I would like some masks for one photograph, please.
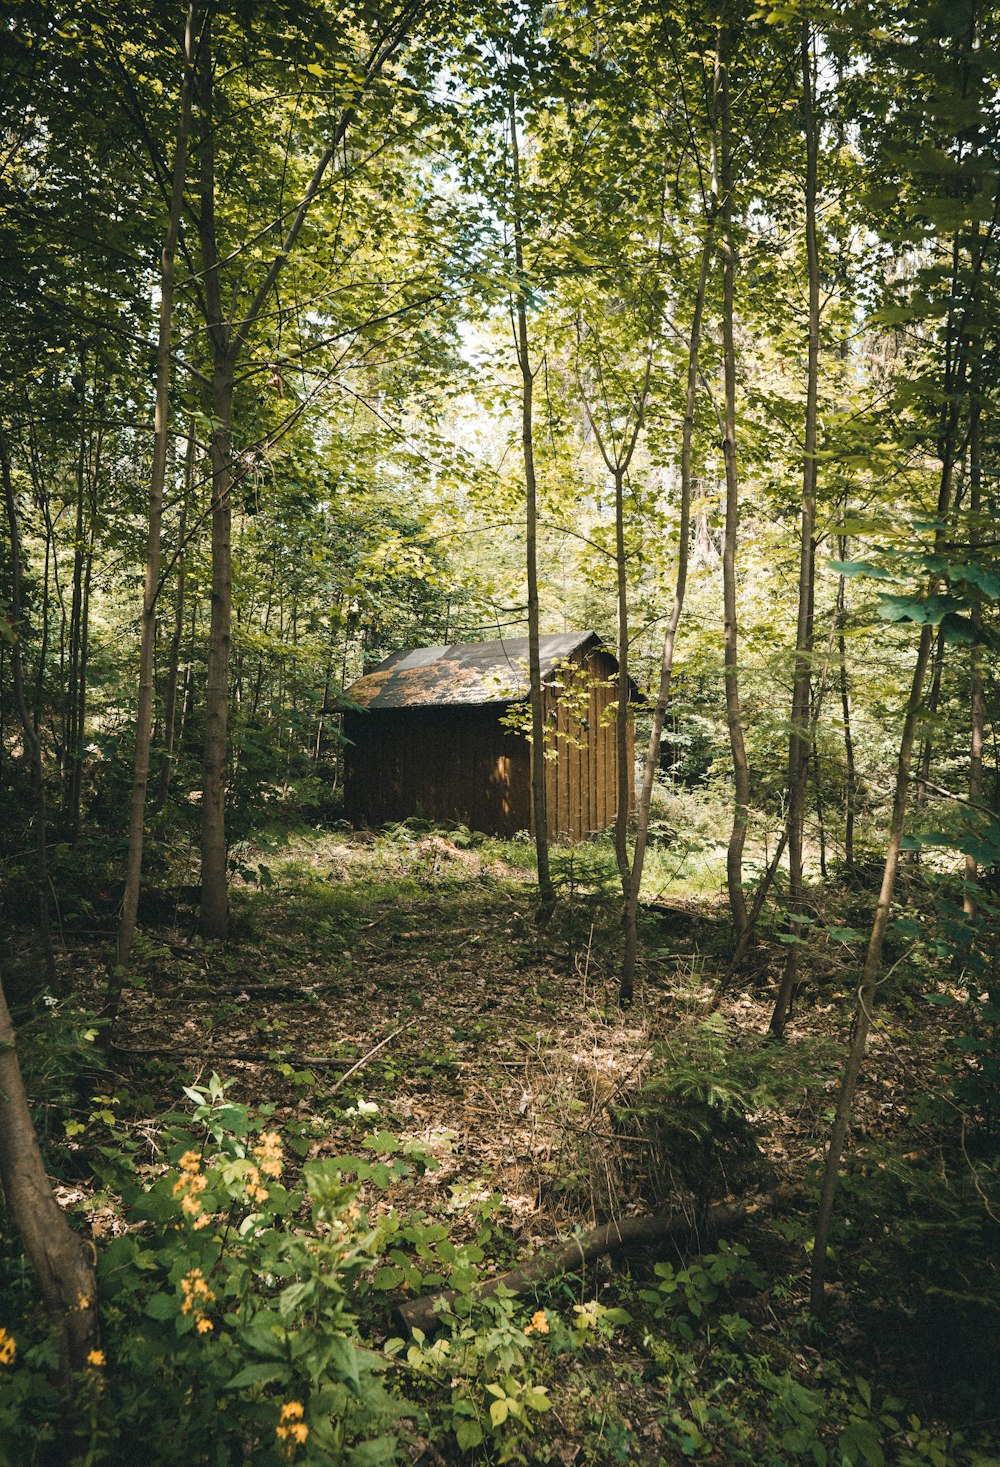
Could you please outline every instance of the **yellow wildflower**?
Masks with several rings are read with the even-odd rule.
[[[12,1363],[16,1355],[16,1341],[4,1328],[0,1326],[0,1365],[8,1365]]]
[[[206,1309],[216,1298],[199,1268],[194,1268],[180,1280],[180,1289],[183,1296],[180,1313],[193,1315],[197,1331],[202,1334],[212,1331],[213,1325],[206,1315]]]
[[[90,1300],[89,1296],[82,1292],[78,1296],[77,1306],[78,1310],[83,1311],[87,1310],[90,1306]]]
[[[304,1411],[303,1404],[295,1400],[284,1404],[281,1409],[279,1424],[275,1428],[277,1437],[282,1441],[288,1442],[287,1452],[289,1456],[293,1453],[295,1444],[303,1445],[309,1434],[309,1426],[303,1421]]]
[[[261,1179],[259,1169],[251,1163],[248,1173],[246,1185],[246,1193],[249,1201],[259,1203],[266,1201],[269,1195],[268,1190],[261,1185]]]
[[[197,1227],[206,1225],[198,1221],[203,1213],[203,1204],[199,1197],[207,1185],[207,1178],[200,1172],[201,1160],[200,1154],[193,1150],[189,1150],[182,1155],[179,1162],[180,1174],[173,1186],[173,1195],[181,1197],[182,1211]]]
[[[275,1132],[268,1132],[261,1135],[258,1145],[253,1148],[253,1154],[258,1160],[260,1172],[273,1179],[280,1177],[283,1167],[283,1155],[281,1137]]]
[[[542,1310],[537,1310],[533,1315],[529,1324],[525,1328],[525,1334],[537,1333],[542,1334],[549,1334],[549,1326],[545,1312]]]
[[[97,1368],[106,1366],[106,1358],[104,1352],[98,1349],[92,1349],[87,1356],[87,1362],[88,1366]]]

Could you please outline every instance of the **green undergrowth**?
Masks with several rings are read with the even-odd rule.
[[[979,998],[972,1033],[961,1000],[979,970],[937,949],[919,885],[908,888],[846,1159],[831,1248],[829,1317],[821,1329],[805,1310],[817,1180],[843,1059],[862,903],[851,885],[817,894],[803,952],[804,985],[785,1044],[766,1040],[766,1010],[749,990],[712,1011],[727,935],[714,907],[677,906],[643,914],[645,986],[658,997],[624,1015],[613,1005],[618,901],[613,851],[607,840],[553,853],[560,903],[544,932],[535,923],[528,842],[497,842],[413,822],[351,846],[343,832],[285,836],[239,851],[233,938],[227,949],[149,927],[138,944],[137,998],[188,994],[206,1040],[229,1022],[263,1058],[251,1078],[180,1080],[176,1064],[150,1058],[124,1076],[103,1069],[94,1018],[66,1002],[19,1005],[20,1052],[51,1176],[97,1238],[102,1348],[80,1385],[81,1408],[67,1439],[52,1382],[54,1347],[8,1226],[0,1242],[0,1467],[60,1467],[197,1464],[557,1463],[849,1467],[984,1467],[994,1462],[1000,1303],[992,1076],[992,1010]],[[625,1211],[699,1207],[732,1195],[764,1198],[735,1237],[641,1251],[550,1280],[530,1295],[480,1294],[476,1284],[512,1269],[542,1237]],[[353,1014],[350,985],[368,971],[393,1026],[409,1024],[405,1058],[389,1047],[342,1089],[330,1081],[358,1056],[359,1044],[314,1035],[321,993]],[[464,1105],[471,1087],[473,1128],[497,1134],[486,1156],[467,1161],[426,1123],[447,1098]],[[502,1167],[527,1165],[534,1146],[536,1170],[517,1184],[552,1211],[518,1230]],[[397,1311],[408,1299],[449,1290],[435,1328],[408,1334]],[[779,906],[767,921],[755,976],[780,963],[784,927]],[[331,1070],[303,1068],[295,1055],[323,1045]],[[447,1030],[418,1032],[425,996]]]
[[[572,1442],[576,1460],[591,1462],[815,1463],[819,1467],[988,1463],[967,1434],[925,1422],[892,1391],[845,1360],[787,1301],[801,1295],[803,1259],[795,1220],[785,1220],[784,1269],[761,1262],[769,1247],[760,1220],[743,1241],[721,1241],[705,1252],[656,1261],[639,1257],[617,1278],[563,1275],[530,1300],[504,1291],[478,1297],[476,1281],[505,1262],[499,1196],[453,1197],[461,1228],[405,1200],[433,1160],[420,1145],[380,1126],[366,1106],[348,1108],[355,1141],[350,1151],[310,1160],[312,1135],[294,1122],[276,1131],[270,1109],[241,1106],[215,1077],[204,1088],[186,1087],[184,1106],[157,1117],[155,1146],[100,1146],[91,1160],[118,1228],[99,1253],[102,1343],[83,1380],[71,1441],[60,1435],[59,1404],[52,1387],[53,1343],[33,1312],[30,1280],[8,1252],[3,1257],[8,1358],[0,1373],[0,1462],[10,1466],[133,1462],[137,1443],[149,1464],[332,1463],[361,1467],[409,1461],[429,1441],[446,1461],[559,1462]],[[400,1300],[445,1289],[452,1291],[433,1331],[400,1333],[393,1306]]]

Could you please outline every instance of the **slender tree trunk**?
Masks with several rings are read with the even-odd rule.
[[[715,79],[719,125],[719,187],[723,267],[724,458],[726,481],[726,503],[723,560],[724,658],[725,696],[734,774],[734,819],[727,854],[727,883],[735,938],[737,943],[747,926],[747,911],[743,883],[743,854],[749,818],[750,776],[744,737],[738,679],[738,631],[736,577],[736,561],[739,518],[739,478],[736,433],[735,304],[736,253],[733,235],[733,199],[729,78],[725,29],[720,27]]]
[[[336,655],[336,642],[338,631],[338,618],[331,616],[329,630],[329,642],[326,661],[323,698],[313,748],[313,762],[318,764],[322,760],[324,740],[326,712],[328,708],[333,685]],[[342,611],[344,598],[342,590],[338,596],[337,612]],[[447,627],[444,635],[447,640]]]
[[[34,703],[32,713],[34,728],[37,736],[40,729],[46,666],[48,657],[49,635],[51,563],[54,555],[53,537],[49,518],[46,512],[45,518],[46,528],[41,619],[42,633],[36,670],[34,690]]]
[[[983,794],[983,754],[985,734],[985,696],[981,645],[973,644],[970,648],[970,705],[971,723],[968,798],[973,807],[981,805]],[[973,553],[981,537],[980,522],[982,507],[982,462],[981,404],[977,401],[973,406],[970,433],[970,546]],[[978,878],[978,867],[975,855],[967,854],[965,858],[965,889],[963,897],[964,912],[970,920],[976,920],[978,909],[975,889]],[[977,633],[982,631],[982,612],[976,605],[972,618]]]
[[[654,324],[651,320],[643,379],[634,408],[630,432],[616,442],[613,433],[606,437],[595,420],[588,394],[580,383],[586,414],[605,464],[612,476],[614,487],[615,517],[618,679],[618,693],[616,723],[616,783],[615,850],[623,897],[623,925],[625,939],[619,997],[622,1003],[630,1001],[633,993],[637,938],[637,906],[629,905],[633,868],[628,849],[628,825],[633,792],[634,775],[629,750],[628,721],[630,686],[628,600],[628,565],[625,536],[624,484],[645,418],[652,375]]]
[[[849,869],[854,866],[854,832],[858,789],[852,723],[849,678],[847,664],[846,641],[843,630],[843,626],[846,609],[846,577],[841,574],[839,578],[835,614],[838,620],[838,678],[842,712],[845,754],[846,788],[845,831],[845,860]],[[847,559],[848,542],[846,536],[839,536],[838,541],[838,556],[842,563]]]
[[[228,748],[228,710],[232,607],[231,496],[233,482],[232,429],[236,367],[292,253],[316,197],[372,82],[384,72],[423,4],[404,2],[387,29],[380,33],[347,102],[336,121],[304,191],[249,303],[241,309],[236,298],[229,314],[224,308],[216,226],[213,66],[210,22],[205,20],[199,52],[200,174],[198,228],[200,236],[204,316],[213,365],[209,404],[213,427],[208,451],[212,470],[212,581],[203,763],[201,854],[201,933],[207,938],[224,939],[228,933],[227,848],[225,818]]]
[[[819,1317],[825,1310],[826,1258],[842,1153],[855,1092],[871,1024],[884,939],[888,927],[906,816],[913,745],[919,716],[925,676],[933,642],[933,629],[927,624],[922,629],[901,738],[890,827],[882,881],[862,974],[857,991],[857,1009],[825,1163],[813,1248],[811,1278],[811,1311]]]
[[[527,306],[524,270],[520,164],[514,91],[511,85],[508,90],[508,115],[511,151],[513,235],[517,291],[514,303],[516,350],[522,385],[522,437],[526,506],[526,566],[528,601],[529,672],[532,748],[531,761],[531,793],[541,918],[546,919],[554,903],[555,894],[550,871],[546,800],[546,773],[544,711],[540,664],[540,619],[537,566],[537,485],[534,458],[533,429],[533,396],[534,376],[531,364],[527,323]]]
[[[822,766],[818,747],[814,743],[812,754],[812,763],[819,848],[820,871],[822,879],[826,880],[828,876],[825,816],[822,782]]]
[[[225,816],[228,752],[228,674],[231,639],[232,587],[231,550],[231,514],[232,464],[231,435],[234,370],[232,358],[225,354],[217,365],[212,378],[212,414],[214,425],[209,448],[212,473],[212,590],[205,701],[205,733],[203,763],[202,817],[201,931],[204,937],[221,940],[228,936],[229,910],[227,882],[227,848]]]
[[[177,558],[173,626],[170,644],[164,694],[163,737],[163,752],[154,807],[159,812],[166,808],[172,776],[172,768],[174,760],[181,647],[183,639],[186,587],[186,541],[188,509],[192,491],[196,448],[196,437],[193,422],[189,431],[184,470],[184,492],[181,507],[178,530],[179,549]]]
[[[231,570],[232,409],[235,380],[235,354],[222,303],[215,216],[215,161],[213,101],[213,62],[209,28],[206,23],[200,67],[201,177],[199,223],[208,330],[213,359],[210,405],[212,429],[209,445],[211,472],[211,560],[212,570],[203,757],[201,852],[201,932],[206,938],[224,940],[228,934],[229,914],[225,817],[228,752],[228,679],[231,642],[232,589]]]
[[[809,755],[812,636],[813,630],[817,461],[818,378],[820,335],[820,288],[816,214],[818,145],[815,111],[811,26],[809,20],[803,16],[801,34],[802,113],[806,150],[805,223],[808,287],[808,349],[797,624],[788,763],[788,838],[790,939],[786,948],[784,970],[769,1029],[776,1038],[782,1038],[797,984],[804,898],[803,847]]]
[[[933,730],[929,729],[922,742],[914,799],[914,815],[918,820],[927,805],[929,779],[933,754]],[[939,705],[946,644],[943,635],[939,630],[933,649],[931,669],[931,681],[926,710],[931,721],[936,717]],[[914,849],[907,853],[908,859],[907,864],[915,864],[919,858],[919,849]]]
[[[95,491],[92,489],[88,520],[87,543],[84,558],[80,605],[78,668],[77,672],[75,724],[77,754],[71,766],[71,780],[69,804],[71,829],[74,835],[78,832],[81,820],[82,794],[85,751],[89,660],[90,605],[96,526]]]
[[[163,504],[167,470],[169,434],[169,400],[174,287],[174,259],[183,207],[191,107],[195,22],[194,4],[188,5],[179,116],[173,165],[171,200],[161,258],[159,325],[157,355],[153,454],[150,483],[145,580],[141,620],[139,686],[124,895],[117,944],[117,966],[109,994],[109,1007],[113,1019],[131,958],[140,891],[146,806],[153,719],[156,612],[159,590]],[[193,455],[193,428],[188,448],[188,472]]]
[[[82,732],[78,727],[80,660],[84,559],[85,511],[85,357],[80,362],[80,421],[77,446],[75,518],[74,523],[72,582],[68,637],[68,676],[65,688],[64,736],[65,758],[62,810],[62,818],[70,837],[75,837],[78,811],[74,807],[74,792],[78,787],[77,770],[82,754],[81,746]]]
[[[189,718],[194,700],[194,672],[195,650],[198,642],[199,602],[195,597],[192,602],[187,655],[182,683],[182,693],[180,714],[175,746],[179,754],[184,751]]]
[[[614,488],[616,527],[616,586],[617,608],[618,698],[616,721],[616,748],[617,790],[615,824],[615,846],[618,869],[624,895],[627,899],[631,874],[628,846],[629,795],[632,782],[628,742],[629,679],[629,639],[627,562],[625,544],[624,505],[624,487],[625,469],[619,462],[614,469]]]
[[[652,792],[659,761],[661,740],[670,694],[676,640],[684,604],[690,556],[693,436],[700,349],[706,291],[714,245],[715,201],[713,196],[706,224],[688,346],[688,366],[680,461],[680,493],[678,558],[673,601],[665,630],[661,660],[659,686],[643,768],[641,788],[637,805],[635,845],[624,914],[624,949],[620,993],[621,1001],[628,1002],[633,995],[638,943],[638,906],[647,843]]]
[[[787,812],[778,844],[758,885],[749,913],[747,926],[736,945],[730,963],[727,977],[718,990],[717,1006],[733,975],[738,972],[749,950],[755,928],[768,892],[774,880],[788,840],[789,830],[789,816]],[[832,623],[821,677],[815,691],[808,729],[808,743],[814,745],[815,737],[822,711],[823,702],[826,692],[830,661],[841,624],[839,616],[836,611]]]
[[[914,746],[927,671],[934,646],[934,628],[928,623],[922,626],[901,736],[890,824],[882,880],[862,973],[857,990],[857,1007],[825,1162],[813,1245],[809,1307],[815,1316],[824,1314],[827,1254],[841,1160],[854,1098],[873,1015],[884,940],[889,922],[907,813]],[[943,524],[951,509],[954,454],[958,423],[956,388],[961,385],[947,373],[946,424],[941,433],[942,465],[937,507],[937,520]],[[941,554],[944,548],[942,529],[935,533],[935,552]]]
[[[10,541],[11,563],[11,614],[14,632],[10,652],[14,696],[22,728],[25,759],[31,770],[34,798],[35,846],[35,880],[37,896],[39,938],[42,948],[47,983],[54,988],[57,978],[49,918],[49,886],[46,836],[47,814],[41,745],[35,723],[27,706],[21,640],[23,635],[22,556],[19,521],[12,476],[9,446],[5,431],[0,427],[0,465]]]

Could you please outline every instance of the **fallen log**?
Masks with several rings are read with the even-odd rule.
[[[584,1266],[602,1256],[632,1246],[658,1244],[669,1238],[692,1237],[707,1242],[738,1228],[749,1215],[769,1205],[770,1196],[746,1201],[718,1204],[698,1214],[677,1210],[666,1213],[627,1217],[602,1225],[559,1246],[539,1252],[515,1269],[475,1286],[474,1297],[481,1298],[494,1294],[501,1286],[512,1294],[521,1294],[571,1268]],[[448,1309],[459,1294],[454,1290],[447,1291],[406,1301],[397,1308],[397,1316],[410,1334],[417,1329],[429,1336],[437,1328],[440,1313]]]

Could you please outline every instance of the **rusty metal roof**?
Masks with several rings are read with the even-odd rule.
[[[479,705],[517,701],[529,695],[528,637],[516,637],[487,642],[428,647],[395,653],[345,691],[345,702],[368,709],[400,709],[409,707]],[[541,677],[550,677],[562,661],[585,649],[604,647],[600,638],[593,630],[540,637]]]

